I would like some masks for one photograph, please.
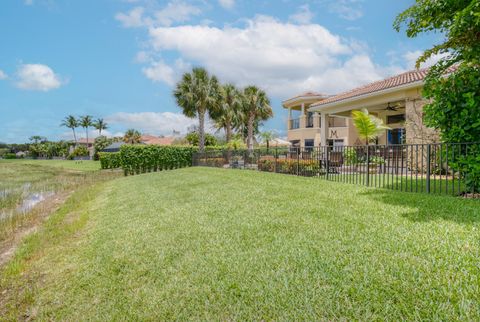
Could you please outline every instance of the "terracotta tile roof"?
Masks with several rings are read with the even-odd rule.
[[[428,71],[428,68],[422,68],[424,69],[412,70],[404,73],[382,80],[371,83],[337,95],[328,98],[317,103],[313,104],[313,106],[321,106],[327,104],[365,95],[389,89],[421,81],[423,81],[427,75]]]
[[[172,145],[172,144],[175,139],[174,137],[158,137],[150,135],[142,135],[141,138],[141,142],[148,145]]]
[[[94,138],[90,138],[89,137],[88,142],[86,138],[81,138],[77,140],[77,143],[82,144],[93,144],[95,139]]]
[[[326,95],[316,92],[308,91],[293,97],[286,100],[285,101],[285,102],[299,98],[304,97],[315,97],[319,96],[322,97],[326,97]]]

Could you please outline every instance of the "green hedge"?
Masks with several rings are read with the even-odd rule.
[[[193,154],[198,151],[196,147],[157,146],[153,145],[125,145],[120,148],[120,161],[125,174],[126,175],[130,175],[156,171],[173,169],[191,166]]]
[[[114,169],[121,168],[122,166],[120,154],[119,152],[100,152],[98,153],[101,166],[101,169]]]

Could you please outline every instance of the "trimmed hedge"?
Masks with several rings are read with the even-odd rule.
[[[100,152],[98,153],[101,166],[101,169],[116,169],[121,167],[122,166],[120,154],[119,152]]]
[[[120,149],[120,159],[121,165],[124,171],[125,175],[130,175],[156,171],[167,170],[185,167],[192,166],[192,162],[193,154],[198,151],[196,147],[157,146],[155,145],[123,145]]]
[[[276,159],[272,157],[262,157],[257,163],[259,171],[273,172],[277,172],[287,174],[297,174],[299,173],[303,175],[325,175],[325,170],[321,168],[319,162],[315,160],[307,160],[285,159]]]

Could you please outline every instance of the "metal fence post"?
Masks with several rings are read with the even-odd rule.
[[[329,178],[329,151],[328,146],[322,146],[323,150],[324,148],[325,154],[324,152],[325,156],[326,160],[325,159],[326,175],[326,179],[328,182]]]
[[[278,173],[278,168],[277,170],[278,164],[278,147],[276,147],[275,150],[275,173]]]
[[[296,171],[297,169],[296,174],[298,177],[299,173],[299,162],[300,152],[300,148],[298,148],[297,151],[297,165],[296,169],[297,167]]]
[[[427,170],[426,177],[427,175],[426,182],[426,192],[430,194],[431,186],[431,146],[429,143],[427,146]]]
[[[369,149],[369,145],[367,144],[366,148],[367,150],[367,154],[366,152],[367,157],[366,166],[367,164],[366,168],[367,166],[366,173],[366,186],[369,186],[370,181],[369,174],[370,176],[369,162],[370,156]]]

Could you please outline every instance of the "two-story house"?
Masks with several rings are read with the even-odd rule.
[[[391,128],[378,138],[378,144],[384,144],[389,145],[407,143],[412,144],[438,142],[438,132],[423,125],[423,107],[427,101],[421,96],[424,82],[428,69],[419,69],[410,71],[379,81],[368,84],[337,95],[329,96],[312,92],[308,92],[283,101],[283,107],[288,110],[288,139],[292,145],[304,148],[323,146],[362,145],[363,141],[359,140],[356,130],[351,119],[351,111],[365,108],[372,114],[382,119]]]

